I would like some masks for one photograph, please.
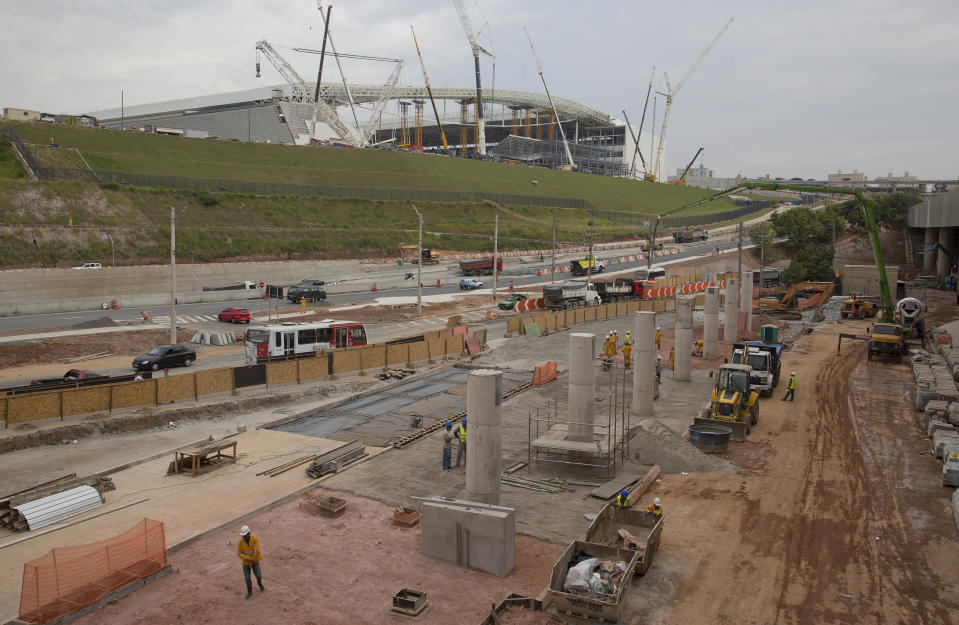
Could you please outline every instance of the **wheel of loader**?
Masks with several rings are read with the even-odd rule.
[[[758,403],[752,407],[751,412],[751,423],[754,425],[758,423],[759,415],[759,407]]]
[[[864,319],[865,317],[865,309],[864,307],[860,307],[857,313],[858,318],[860,319]]]
[[[872,350],[867,350],[867,360],[872,360],[873,356],[873,354]]]

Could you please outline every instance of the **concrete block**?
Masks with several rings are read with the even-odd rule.
[[[437,497],[423,501],[421,526],[422,530],[421,553],[459,564],[476,568],[504,577],[513,570],[515,555],[515,509],[467,501]]]
[[[952,499],[952,506],[954,514],[954,519],[956,523],[957,527],[957,531],[959,531],[959,488],[953,492]]]
[[[927,430],[928,437],[932,438],[937,431],[944,430],[950,432],[956,432],[957,430],[955,427],[943,421],[939,420],[931,420]]]
[[[933,445],[935,452],[936,458],[944,459],[948,454],[944,455],[944,446],[948,443],[959,445],[959,432],[943,430],[941,429],[935,432],[933,436]]]
[[[948,486],[959,487],[959,457],[953,457],[950,455],[943,464],[942,473],[942,486]]]

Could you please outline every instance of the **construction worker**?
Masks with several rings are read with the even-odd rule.
[[[703,341],[702,339],[698,339],[695,344],[695,350],[696,355],[702,356],[703,354]]]
[[[252,589],[251,570],[256,579],[261,592],[265,590],[261,577],[260,562],[262,558],[260,550],[258,538],[254,535],[252,535],[248,526],[243,525],[240,532],[241,538],[238,542],[237,547],[237,554],[242,562],[243,572],[247,590],[246,598],[249,599],[252,594]]]
[[[446,423],[443,435],[443,443],[442,466],[443,470],[450,470],[451,468],[452,447],[456,438],[452,430],[452,423]]]
[[[626,369],[630,369],[631,365],[632,357],[631,359],[632,346],[632,342],[627,342],[623,344],[621,349],[624,359],[624,365]]]
[[[620,507],[630,507],[629,491],[624,488],[617,496],[616,501],[616,505]]]
[[[631,335],[631,331],[627,330],[625,335],[624,342],[624,346],[627,345],[633,346],[634,342],[634,341]]]
[[[658,498],[653,499],[653,503],[646,507],[647,508],[643,511],[647,514],[656,517],[661,517],[664,511],[661,504],[661,500]]]
[[[512,280],[509,281],[508,290],[509,294],[513,294],[514,292],[514,281]]]
[[[614,348],[618,351],[619,345],[619,339],[618,334],[616,330],[612,330],[612,336]]]
[[[794,392],[795,392],[797,376],[795,371],[793,371],[790,376],[787,388],[788,389],[786,394],[781,401],[785,401],[787,398],[791,401],[795,400],[794,399]]]
[[[466,462],[467,442],[467,419],[463,418],[460,425],[457,429],[457,437],[459,441],[459,445],[457,453],[456,468],[460,466],[461,460],[465,466]]]
[[[655,333],[655,347],[657,351],[661,348],[661,344],[662,332],[660,327],[657,327]]]
[[[675,371],[675,347],[671,345],[669,353],[670,366],[671,370]]]
[[[661,383],[661,376],[662,360],[661,356],[657,355],[655,365],[656,379],[658,383]]]
[[[616,342],[611,331],[604,342],[604,356],[607,358],[614,358],[617,352]]]

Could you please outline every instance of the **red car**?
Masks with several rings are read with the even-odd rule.
[[[236,323],[251,323],[251,314],[246,308],[229,307],[218,313],[218,319],[221,321]]]

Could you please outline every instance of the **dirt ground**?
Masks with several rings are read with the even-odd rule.
[[[25,365],[50,363],[62,358],[70,358],[104,352],[132,357],[141,354],[158,345],[168,344],[170,335],[169,330],[82,335],[13,343],[0,343],[0,362],[4,368]],[[192,330],[178,330],[178,342],[187,344],[196,332]],[[64,371],[74,366],[65,365]]]
[[[510,592],[533,596],[547,584],[549,572],[565,547],[517,535],[514,571],[504,578],[423,555],[419,528],[401,529],[392,525],[392,508],[371,500],[317,489],[311,495],[334,495],[346,499],[349,506],[342,517],[335,519],[314,516],[297,508],[302,498],[250,518],[247,523],[261,542],[264,593],[257,590],[249,601],[242,599],[246,591],[236,550],[239,528],[231,528],[210,534],[169,556],[175,572],[150,584],[128,597],[74,621],[79,625],[114,625],[196,623],[271,623],[295,625],[341,625],[415,622],[422,625],[481,622],[493,603],[499,604]],[[392,596],[404,588],[426,591],[430,607],[413,621],[390,613]]]
[[[348,318],[354,321],[360,321],[370,323],[418,320],[416,303],[413,295],[413,302],[399,305],[369,305],[330,313],[330,308],[340,308],[359,304],[347,304],[339,303],[324,307],[314,306],[315,314],[297,317],[297,321],[317,321],[333,317]],[[456,295],[454,300],[449,302],[437,302],[423,301],[424,317],[450,316],[485,306],[492,306],[490,295],[472,295]],[[281,309],[281,313],[298,311],[297,307]],[[499,294],[498,299],[506,297],[506,292]],[[429,293],[424,289],[424,295]]]

